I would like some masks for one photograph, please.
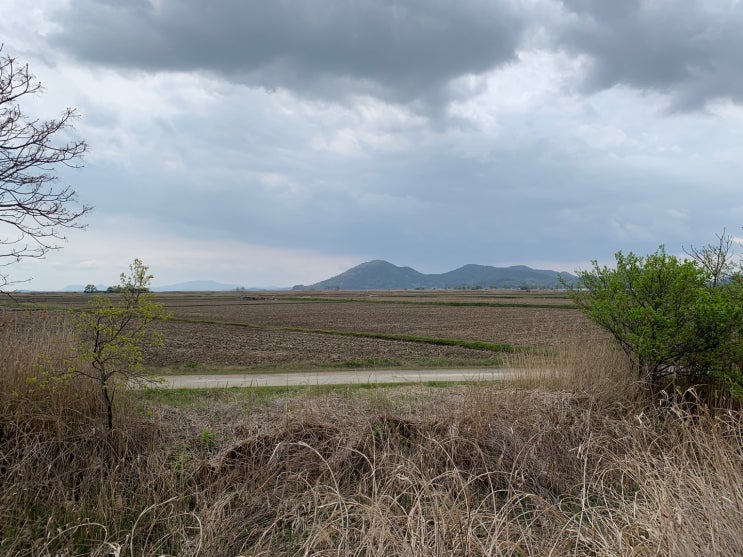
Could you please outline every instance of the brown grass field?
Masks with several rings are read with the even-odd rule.
[[[414,292],[158,294],[175,318],[155,325],[165,334],[165,347],[148,351],[146,361],[152,371],[274,366],[282,368],[436,365],[519,364],[524,377],[508,383],[481,385],[170,391],[155,389],[119,393],[114,431],[107,431],[96,385],[79,379],[60,379],[63,370],[86,364],[74,359],[75,336],[69,313],[52,308],[84,306],[84,295],[18,295],[0,309],[0,555],[24,556],[239,556],[339,556],[743,555],[743,414],[733,409],[703,409],[646,393],[625,357],[557,292]]]

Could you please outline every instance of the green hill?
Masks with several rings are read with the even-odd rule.
[[[577,277],[569,273],[535,269],[525,266],[514,266],[503,268],[488,266],[469,264],[449,272],[438,274],[423,274],[409,267],[400,267],[382,260],[375,260],[363,263],[329,279],[310,285],[295,285],[293,290],[387,290],[429,288],[447,289],[464,288],[557,288],[561,286],[560,277],[570,284],[576,281]]]

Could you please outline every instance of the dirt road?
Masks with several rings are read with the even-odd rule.
[[[295,386],[382,383],[417,383],[433,381],[485,381],[500,380],[514,373],[513,369],[430,369],[426,370],[370,370],[269,373],[201,375],[175,375],[162,377],[160,386],[166,388],[209,388],[232,387]]]

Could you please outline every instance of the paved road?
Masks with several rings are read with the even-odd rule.
[[[290,386],[304,386],[346,384],[389,383],[416,383],[432,381],[489,381],[502,379],[514,373],[513,369],[430,369],[426,370],[370,370],[305,372],[203,375],[182,375],[162,376],[161,388],[208,388],[231,387]]]

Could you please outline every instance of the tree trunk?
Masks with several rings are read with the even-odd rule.
[[[109,431],[113,431],[113,393],[109,392],[108,384],[105,381],[102,385],[102,389],[104,398],[106,404],[107,416],[107,423]]]

